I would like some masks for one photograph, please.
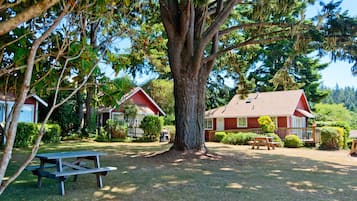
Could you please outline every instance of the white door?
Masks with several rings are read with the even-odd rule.
[[[224,118],[217,118],[216,121],[216,130],[219,131],[223,131],[224,129]]]

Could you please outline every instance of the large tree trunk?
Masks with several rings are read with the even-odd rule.
[[[213,24],[205,33],[205,19],[208,14],[208,4],[196,7],[193,1],[180,1],[160,0],[160,8],[163,22],[168,38],[168,54],[170,66],[174,79],[175,112],[176,132],[173,149],[177,150],[194,152],[197,151],[206,151],[205,145],[204,132],[205,92],[205,86],[207,79],[215,61],[215,57],[207,61],[203,61],[206,50],[210,49],[211,54],[216,53],[217,49],[217,35],[220,26],[228,15],[233,6],[235,1],[229,2],[226,10],[217,18],[217,22]],[[218,1],[221,2],[217,7],[217,11],[221,10],[220,4],[224,1]]]
[[[205,108],[205,88],[206,78],[194,77],[187,73],[186,75],[182,74],[174,79],[175,110],[176,134],[174,142],[173,148],[177,150],[182,150],[205,151],[204,141],[205,143],[204,134],[204,129],[203,124]]]

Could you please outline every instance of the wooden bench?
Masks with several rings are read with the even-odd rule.
[[[55,175],[53,176],[58,177],[74,176],[82,174],[100,174],[104,176],[109,172],[118,169],[115,167],[103,167],[99,168],[83,169],[67,171],[59,172],[57,171],[49,174]]]
[[[36,171],[40,169],[40,165],[35,165],[33,166],[28,166],[24,169],[27,171]],[[56,164],[45,164],[43,168],[47,168],[45,169],[50,168],[56,168]]]

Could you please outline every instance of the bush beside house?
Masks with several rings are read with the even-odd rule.
[[[158,138],[163,126],[163,119],[157,116],[149,115],[147,116],[145,116],[141,122],[140,127],[144,132],[143,140],[146,141],[156,141]]]
[[[317,121],[316,124],[317,127],[338,127],[343,129],[343,132],[342,141],[340,142],[342,145],[343,146],[339,148],[344,148],[344,149],[348,148],[347,142],[348,142],[350,138],[349,139],[349,134],[351,129],[349,124],[347,122],[343,121],[339,121],[335,122],[331,121]]]
[[[320,148],[323,149],[332,150],[336,150],[344,147],[344,131],[342,128],[336,127],[323,127],[321,130],[321,143]],[[346,141],[346,145],[347,147],[347,143]]]
[[[286,136],[284,140],[284,147],[293,148],[297,148],[303,146],[303,144],[301,140],[300,140],[298,136],[291,134],[290,134]]]
[[[221,142],[223,138],[227,135],[225,132],[217,131],[219,132],[215,132],[215,141],[217,142]]]
[[[41,124],[28,123],[24,123],[20,122],[18,124],[14,147],[26,147],[33,144],[36,139],[38,135]],[[61,129],[59,125],[57,124],[46,124],[45,127],[45,133],[42,139],[43,144],[44,143],[57,143],[60,141],[61,137]]]
[[[267,116],[262,116],[258,118],[258,122],[260,126],[264,133],[273,133],[276,127],[274,122],[272,121],[271,117]]]
[[[255,137],[259,136],[258,134],[254,133],[249,133],[240,132],[236,133],[227,133],[223,138],[221,141],[221,142],[226,144],[241,145],[247,145],[248,143],[248,141],[252,141]]]

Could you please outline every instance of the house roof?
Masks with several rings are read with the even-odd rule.
[[[8,101],[15,101],[16,97],[15,96],[13,93],[6,94],[6,95],[1,92],[0,93],[0,100],[5,101],[5,100]],[[31,97],[35,99],[39,102],[46,107],[48,107],[48,103],[35,94],[30,94],[29,97]]]
[[[274,116],[288,116],[292,115],[297,112],[309,118],[313,117],[303,90],[291,90],[289,91],[278,91],[272,92],[252,93],[247,95],[249,96],[245,99],[240,99],[240,95],[235,95],[227,105],[207,111],[205,113],[205,118],[225,118],[248,117],[257,117],[265,115]],[[299,101],[301,100],[306,103],[305,107],[299,105]]]
[[[117,102],[118,105],[122,105],[124,103],[137,93],[140,91],[146,96],[159,111],[162,115],[166,115],[165,113],[157,104],[141,87],[136,87],[131,90],[131,91],[126,94],[118,101]]]

